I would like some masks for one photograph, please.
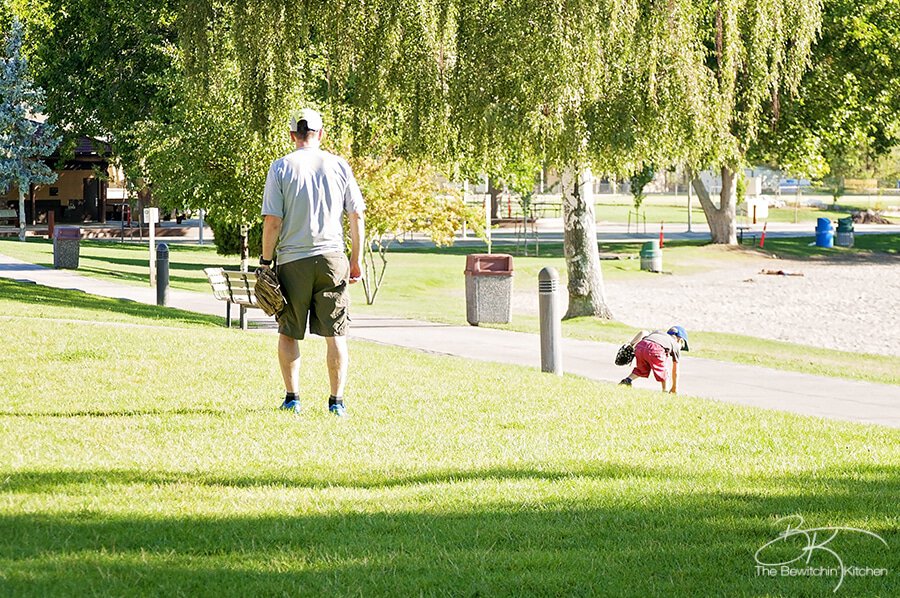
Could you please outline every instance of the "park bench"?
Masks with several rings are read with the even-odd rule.
[[[246,313],[248,308],[260,308],[256,302],[255,289],[256,275],[252,272],[229,271],[222,268],[206,268],[204,271],[212,288],[215,298],[226,302],[226,326],[230,328],[232,320],[231,315],[231,304],[237,304],[240,309],[239,321],[241,330],[247,330],[247,318]]]
[[[16,210],[8,209],[0,209],[0,223],[5,223],[8,225],[18,225],[18,214]]]
[[[561,217],[563,207],[561,201],[536,201],[532,203],[532,214],[536,216],[538,213],[540,218],[546,218],[548,213],[553,217]]]
[[[739,244],[743,245],[745,235],[751,242],[751,244],[755,244],[757,239],[757,233],[752,231],[751,226],[740,225],[736,227],[738,235]]]

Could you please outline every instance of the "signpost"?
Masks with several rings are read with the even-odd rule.
[[[688,225],[687,232],[689,233],[693,232],[692,229],[692,182],[689,177],[687,185],[687,194],[688,216]]]
[[[485,217],[485,230],[487,249],[488,254],[492,254],[492,240],[491,236],[492,216],[492,211],[490,189],[488,176],[484,175],[485,197],[484,203]]]
[[[149,240],[149,263],[150,285],[155,287],[156,281],[156,270],[155,229],[155,224],[159,222],[159,209],[155,207],[144,208],[143,213],[144,221],[148,224]]]

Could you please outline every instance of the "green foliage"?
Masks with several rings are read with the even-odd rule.
[[[478,234],[482,234],[481,216],[464,202],[461,193],[440,185],[438,172],[432,167],[422,164],[415,165],[399,158],[385,159],[358,158],[351,161],[355,174],[366,202],[365,222],[367,239],[363,258],[365,271],[363,282],[368,304],[373,303],[382,284],[387,264],[387,254],[394,242],[402,242],[402,236],[411,233],[426,233],[437,246],[453,245],[455,234],[465,222]],[[374,260],[377,253],[380,265]]]
[[[170,118],[174,100],[170,83],[178,78],[175,19],[179,0],[148,2],[140,0],[46,0],[43,4],[46,16],[41,22],[40,41],[35,49],[36,80],[47,92],[47,109],[53,120],[74,136],[85,135],[109,139],[131,178],[138,179],[143,175],[140,130],[144,123],[165,121]]]
[[[396,1],[311,3],[300,0],[205,0],[198,2],[141,3],[136,0],[48,1],[47,41],[39,49],[45,81],[54,83],[53,112],[60,121],[109,135],[134,166],[147,166],[154,192],[165,204],[218,207],[221,219],[246,220],[254,214],[267,161],[282,148],[285,114],[302,103],[321,107],[336,147],[348,147],[354,156],[383,159],[389,155],[434,164],[449,172],[507,173],[515,164],[534,163],[556,167],[591,166],[596,172],[625,172],[642,163],[684,163],[694,167],[739,164],[774,106],[797,86],[820,22],[820,0],[753,0],[634,2],[629,0],[496,2],[488,0],[404,2]],[[112,31],[114,42],[103,44],[103,33]]]
[[[37,122],[43,111],[43,91],[34,85],[26,59],[22,53],[23,27],[18,18],[13,18],[10,29],[5,40],[3,57],[0,61],[0,189],[5,190],[14,185],[19,189],[19,239],[25,241],[25,213],[24,195],[31,184],[48,184],[56,181],[57,175],[45,162],[61,142],[52,123]]]
[[[635,211],[639,212],[645,196],[644,189],[653,179],[656,173],[654,166],[646,162],[640,170],[633,173],[630,178],[630,189],[633,196],[633,200]]]
[[[887,156],[900,140],[900,6],[895,0],[825,0],[821,36],[813,48],[812,66],[803,77],[796,101],[782,103],[779,118],[771,122],[754,153],[755,157],[786,165],[789,171],[824,178],[836,198],[843,194],[842,178],[866,178],[875,176],[879,156]]]
[[[241,255],[241,223],[228,218],[228,212],[222,212],[226,217],[223,221],[215,216],[207,217],[206,222],[213,232],[216,249],[220,255]],[[248,236],[247,240],[249,255],[254,256],[261,255],[262,249],[262,219],[253,221],[252,225],[248,225]]]
[[[228,33],[237,15],[222,9],[209,24],[209,38],[205,46],[207,58],[201,73],[191,74],[199,59],[189,53],[181,54],[182,76],[170,82],[171,96],[177,98],[166,121],[145,122],[139,130],[144,156],[145,171],[155,197],[162,205],[173,208],[206,208],[220,253],[239,252],[239,229],[242,224],[251,225],[250,244],[252,252],[258,252],[262,191],[269,164],[290,149],[286,112],[270,122],[241,95],[246,76],[236,50],[237,39]]]
[[[746,200],[747,182],[747,178],[743,169],[739,169],[737,173],[736,189],[735,194],[735,205],[740,205]]]

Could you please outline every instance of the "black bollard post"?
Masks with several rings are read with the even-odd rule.
[[[559,275],[556,269],[547,266],[539,272],[539,304],[540,326],[541,360],[541,371],[562,375],[561,332],[561,319],[559,299]]]
[[[156,279],[157,295],[157,305],[162,306],[167,306],[169,295],[169,249],[166,243],[161,243],[157,246],[156,253],[156,267],[157,275]]]

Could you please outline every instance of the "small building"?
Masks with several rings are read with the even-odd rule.
[[[25,221],[30,225],[46,223],[50,211],[54,212],[56,221],[73,223],[90,222],[106,222],[107,194],[111,154],[111,149],[108,143],[88,137],[79,137],[76,142],[72,156],[62,161],[58,150],[45,161],[58,174],[57,180],[49,185],[32,185],[25,195]],[[19,193],[17,185],[12,185],[0,198],[0,208],[19,210]]]

